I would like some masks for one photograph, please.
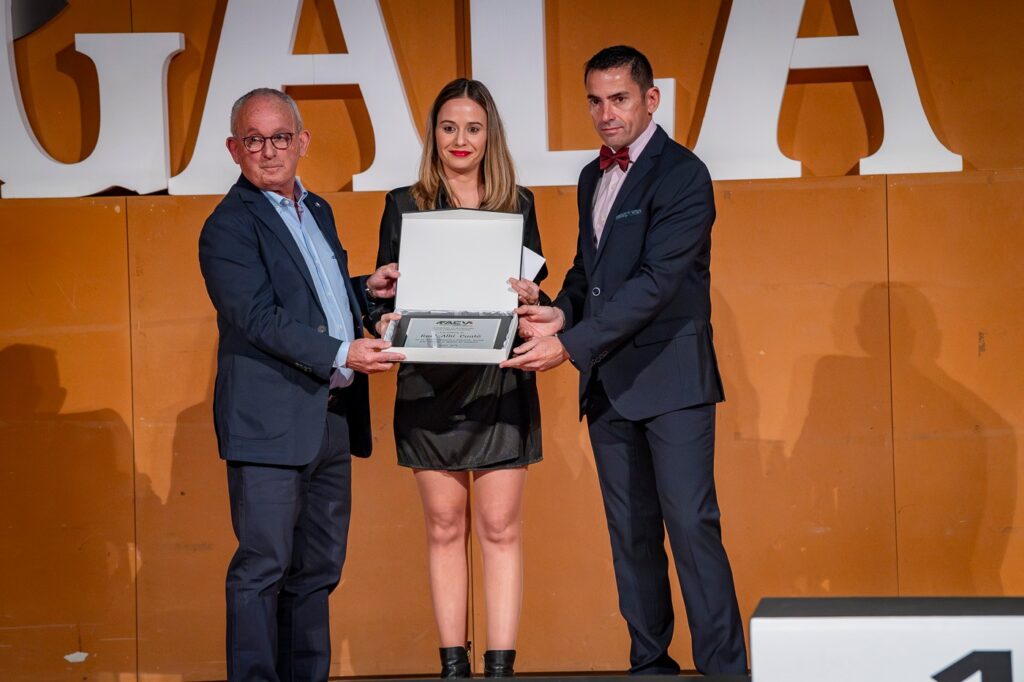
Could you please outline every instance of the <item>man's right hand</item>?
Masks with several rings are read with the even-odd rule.
[[[553,306],[526,305],[518,307],[515,311],[519,317],[518,328],[518,335],[525,339],[529,339],[554,335],[564,328],[565,320],[562,310]]]
[[[385,352],[391,346],[391,342],[380,339],[364,339],[354,340],[350,345],[345,367],[368,374],[390,370],[395,362],[399,362],[405,359],[404,354],[393,352]]]

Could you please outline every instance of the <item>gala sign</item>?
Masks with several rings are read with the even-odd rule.
[[[12,0],[4,0],[0,29],[0,122],[8,143],[0,162],[3,198],[84,196],[118,186],[143,194],[166,190],[175,195],[220,194],[229,187],[238,173],[221,145],[229,133],[226,114],[239,94],[260,86],[358,85],[374,130],[375,159],[351,180],[355,191],[383,190],[412,182],[421,144],[378,0],[333,0],[349,52],[342,54],[292,54],[302,0],[229,0],[193,156],[181,174],[170,176],[166,75],[169,63],[185,46],[182,33],[76,34],[74,49],[92,59],[98,75],[101,123],[95,150],[84,161],[68,164],[54,160],[40,144],[25,114],[13,54]],[[696,150],[717,179],[779,178],[800,176],[800,163],[781,154],[776,137],[785,84],[792,70],[867,66],[877,90],[886,132],[881,147],[859,164],[864,174],[961,171],[962,158],[941,146],[925,116],[892,0],[850,0],[858,31],[856,36],[797,38],[804,0],[735,0],[732,4]],[[552,151],[548,144],[544,0],[471,0],[472,76],[488,83],[502,111],[522,184],[534,186],[575,184],[580,168],[595,155],[593,150]],[[655,119],[673,136],[673,79],[658,79],[664,102]]]

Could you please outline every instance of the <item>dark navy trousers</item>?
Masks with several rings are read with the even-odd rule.
[[[588,390],[586,414],[609,529],[620,610],[627,624],[631,640],[631,674],[677,674],[680,668],[667,652],[673,635],[674,621],[664,537],[667,528],[691,634],[693,655],[697,670],[705,674],[747,674],[747,662],[742,620],[738,609],[731,569],[721,538],[720,515],[714,483],[715,404],[709,404],[675,411],[642,421],[627,420],[614,410],[599,380],[592,381]]]
[[[232,523],[239,544],[228,568],[226,584],[227,618],[227,656],[228,680],[242,682],[327,681],[330,667],[330,644],[328,597],[340,580],[344,560],[351,509],[351,460],[346,418],[328,412],[322,445],[315,459],[305,466],[272,466],[229,461],[227,467]]]

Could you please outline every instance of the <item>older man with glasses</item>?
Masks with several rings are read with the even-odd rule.
[[[238,544],[227,574],[227,664],[229,680],[328,680],[330,657],[328,597],[341,578],[351,506],[351,455],[369,456],[372,444],[366,374],[387,370],[404,356],[387,350],[389,342],[363,338],[362,316],[366,314],[368,298],[393,297],[398,275],[396,264],[385,265],[369,276],[350,278],[331,208],[325,200],[305,190],[295,172],[311,141],[294,101],[282,91],[263,88],[245,94],[233,105],[227,149],[241,169],[241,176],[204,224],[199,243],[200,266],[218,318],[219,340],[214,415],[220,455],[226,462],[232,521]]]

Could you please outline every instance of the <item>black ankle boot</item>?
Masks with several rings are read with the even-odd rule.
[[[515,677],[514,666],[516,654],[516,650],[489,650],[484,652],[484,677]]]
[[[471,678],[471,673],[467,647],[457,646],[455,647],[449,647],[439,648],[441,667],[440,678]]]

